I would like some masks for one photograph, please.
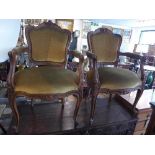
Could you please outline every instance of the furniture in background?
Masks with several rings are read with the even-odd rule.
[[[146,76],[145,80],[146,78],[145,85],[145,89],[151,89],[155,87],[154,81],[155,73],[155,66],[145,65],[144,64],[145,78]]]
[[[150,103],[152,110],[152,114],[147,128],[146,133],[148,135],[155,135],[155,93],[153,88],[153,94],[152,99]]]
[[[120,35],[116,34],[113,34],[110,30],[102,28],[99,28],[98,30],[92,31],[88,33],[88,43],[90,52],[87,52],[87,55],[90,60],[90,70],[88,73],[88,83],[91,90],[92,97],[91,106],[90,123],[92,124],[94,116],[96,103],[96,100],[99,93],[106,93],[110,94],[109,100],[110,102],[112,94],[126,94],[135,90],[138,90],[135,99],[134,103],[132,107],[134,112],[137,103],[143,92],[144,82],[143,60],[143,57],[140,56],[132,53],[120,53],[119,51],[121,44],[122,39]],[[125,56],[141,61],[140,65],[141,77],[140,77],[134,72],[130,71],[126,69],[118,68],[116,67],[118,64],[118,57],[121,56]],[[113,65],[114,67],[110,67],[106,65]]]
[[[9,63],[7,59],[5,62],[0,63],[0,81],[6,81],[7,79],[7,75],[9,68]]]
[[[146,79],[145,85],[145,89],[151,89],[155,87],[154,81],[155,73],[155,58],[152,54],[152,56],[148,54],[147,55],[143,55],[145,61],[144,62],[144,69],[145,73],[144,71]]]
[[[146,134],[149,135],[155,135],[155,104],[153,103],[151,103],[151,106],[153,110],[151,117],[149,122],[148,127],[146,131]]]
[[[5,110],[5,105],[1,106],[0,104],[0,119],[3,113],[4,108]],[[0,121],[0,128],[3,132],[5,135],[7,133],[6,130],[1,123]]]
[[[138,111],[134,114],[136,115],[138,119],[135,127],[134,134],[137,135],[142,135],[147,134],[147,131],[149,127],[149,122],[152,122],[153,124],[153,121],[151,121],[152,109],[150,103],[152,101],[153,89],[147,89],[149,90],[144,90],[143,93],[136,106],[136,111]],[[132,107],[134,103],[134,99],[136,95],[136,91],[134,92],[129,93],[131,94],[120,95],[116,95],[116,99],[119,103],[120,104],[130,111],[132,112]]]
[[[38,26],[27,26],[25,31],[28,47],[22,47],[14,49],[9,53],[10,61],[10,70],[8,76],[8,92],[9,100],[11,107],[16,119],[16,128],[18,132],[19,122],[20,118],[16,102],[16,96],[24,96],[28,97],[32,99],[37,98],[50,100],[55,98],[62,99],[64,107],[64,99],[67,95],[74,94],[77,99],[76,106],[74,112],[74,121],[76,125],[76,120],[80,104],[82,100],[83,84],[83,74],[82,70],[83,56],[75,51],[70,52],[68,49],[71,37],[71,32],[67,30],[61,28],[55,24],[50,21],[39,24]],[[16,57],[23,52],[28,52],[31,63],[32,61],[36,66],[26,68],[20,71],[15,72],[16,62]],[[67,62],[67,54],[70,55],[70,54],[80,59],[79,60],[78,74],[70,70],[65,69]]]
[[[142,53],[142,55],[144,58],[144,72],[146,81],[145,84],[145,89],[151,89],[155,87],[154,81],[155,73],[155,57],[153,54],[152,56],[150,52],[147,53]]]
[[[145,88],[143,89],[151,89],[155,87],[154,79],[155,75],[155,71],[154,60],[153,56],[152,59],[150,56],[148,59],[148,56],[144,56],[143,54],[144,64],[143,64],[145,79]],[[118,64],[118,67],[125,68],[131,70],[135,72],[139,72],[140,66],[139,62],[137,61],[132,60],[134,59],[129,59],[126,61],[122,61],[122,58],[121,60]],[[126,60],[126,58],[123,58],[123,60]]]
[[[135,44],[133,51],[135,53],[141,53],[139,54],[144,55],[148,57],[149,58],[151,59],[149,60],[153,59],[154,56],[155,58],[155,45],[143,44]]]

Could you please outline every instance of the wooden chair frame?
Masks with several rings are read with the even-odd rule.
[[[16,97],[19,96],[25,96],[31,99],[39,98],[40,99],[46,99],[50,100],[55,98],[62,99],[63,102],[65,97],[72,94],[77,97],[77,101],[74,113],[74,120],[76,125],[76,120],[80,104],[82,100],[83,94],[83,69],[82,65],[84,60],[83,56],[79,53],[75,51],[68,51],[68,47],[70,42],[71,34],[71,32],[67,30],[63,29],[62,29],[57,25],[49,21],[50,22],[45,22],[36,27],[32,26],[28,26],[26,29],[26,34],[28,45],[27,47],[14,48],[13,50],[9,52],[10,64],[10,68],[7,80],[8,88],[8,96],[10,105],[13,112],[15,116],[16,120],[16,129],[18,132],[19,122],[20,118],[16,102]],[[14,78],[15,71],[16,65],[16,61],[18,56],[24,52],[28,52],[30,61],[39,66],[46,65],[55,66],[63,68],[65,68],[67,63],[67,55],[72,55],[78,58],[79,58],[79,67],[78,65],[79,78],[80,82],[79,83],[78,90],[74,90],[61,94],[63,93],[53,94],[47,94],[43,95],[39,94],[29,94],[25,92],[15,92],[14,87],[15,89]],[[54,29],[57,31],[63,32],[67,34],[68,35],[68,39],[65,51],[66,54],[65,61],[61,63],[51,62],[44,62],[36,61],[32,59],[32,43],[31,43],[29,35],[32,30],[37,29],[41,29],[43,28],[49,28]]]
[[[144,58],[141,56],[133,53],[125,52],[127,53],[122,53],[119,51],[117,51],[117,57],[116,61],[107,63],[101,62],[97,63],[97,56],[93,53],[92,36],[99,34],[109,33],[111,34],[115,37],[119,38],[120,42],[119,43],[119,47],[120,47],[122,40],[121,36],[116,34],[112,34],[113,33],[109,30],[105,28],[100,28],[96,30],[89,32],[87,36],[89,48],[90,52],[89,50],[86,54],[90,61],[90,70],[92,70],[94,76],[93,79],[92,83],[89,86],[91,90],[92,99],[91,100],[91,108],[90,119],[90,123],[92,124],[94,117],[96,102],[97,97],[99,93],[106,93],[110,94],[109,102],[111,99],[112,94],[126,94],[131,92],[137,90],[137,94],[133,105],[133,110],[135,113],[135,108],[137,103],[141,96],[142,95],[145,83],[144,68],[143,69]],[[105,88],[100,88],[101,85],[100,84],[98,71],[98,67],[101,67],[105,65],[114,65],[116,68],[118,64],[118,60],[119,56],[125,56],[133,59],[140,60],[140,68],[141,76],[140,78],[142,82],[142,84],[132,89],[131,88],[125,89],[110,90]]]

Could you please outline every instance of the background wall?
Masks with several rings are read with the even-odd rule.
[[[8,52],[13,48],[16,46],[17,41],[20,29],[20,20],[18,19],[1,19],[0,22],[0,62],[2,62],[8,59]],[[122,43],[121,50],[123,52],[133,52],[135,44],[138,44],[139,42],[139,38],[142,30],[155,30],[155,26],[140,26],[138,27],[131,27],[132,31],[132,34],[129,43]],[[77,50],[81,52],[83,47],[83,45],[87,45],[87,39],[82,37],[83,33],[84,20],[85,22],[86,20],[79,19],[75,19],[74,22],[74,24],[73,31],[78,30],[80,31],[80,35],[78,38],[77,46]],[[103,25],[107,25],[107,22],[111,22],[111,26],[113,26],[117,28],[121,28],[120,23],[119,21],[117,26],[117,21],[115,19],[115,26],[112,22],[114,21],[112,20],[99,20],[98,25],[100,27]],[[129,20],[126,24],[126,26],[130,25]],[[98,27],[93,27],[93,31],[94,30]],[[53,22],[55,22],[55,19],[52,19]],[[125,28],[125,27],[122,28],[126,29]],[[91,20],[94,21],[96,20]],[[97,19],[96,21],[98,21]]]
[[[155,26],[149,26],[145,27],[138,27],[132,28],[132,34],[129,46],[129,49],[128,50],[132,52],[133,52],[135,44],[138,44],[139,43],[139,39],[141,32],[141,31],[146,30],[155,30]]]
[[[78,30],[80,31],[80,36],[78,37],[77,46],[77,51],[81,51],[82,37],[82,33],[83,21],[80,19],[75,19],[74,22],[73,31]]]
[[[8,59],[8,52],[13,48],[16,46],[20,30],[20,20],[12,19],[0,19],[0,62],[3,62]]]

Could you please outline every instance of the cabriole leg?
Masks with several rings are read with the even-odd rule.
[[[19,125],[19,121],[20,117],[19,119],[19,114],[16,102],[16,96],[13,94],[9,93],[8,97],[10,106],[11,106],[12,111],[15,117],[16,122],[16,126],[15,129],[17,133],[18,131]]]

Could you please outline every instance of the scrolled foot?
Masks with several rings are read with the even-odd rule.
[[[86,130],[85,135],[90,135],[89,130]]]
[[[4,127],[0,124],[0,127],[4,134],[7,134],[7,132]]]
[[[92,126],[94,119],[92,117],[89,121],[89,125]]]
[[[14,126],[12,127],[15,134],[19,134],[19,130],[17,126]]]
[[[74,127],[76,128],[77,127],[79,123],[75,120],[74,121]]]

